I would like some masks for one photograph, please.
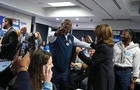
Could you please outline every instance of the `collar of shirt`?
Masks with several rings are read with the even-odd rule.
[[[10,27],[6,30],[9,30],[13,27]]]
[[[68,39],[68,35],[71,33],[66,33],[68,34],[64,35],[66,39],[67,41]]]
[[[121,45],[123,48],[127,48],[131,46],[135,45],[133,41],[131,41],[127,47],[124,47],[123,41],[122,43],[121,41]]]
[[[134,42],[132,41],[128,44],[130,45],[134,45]]]

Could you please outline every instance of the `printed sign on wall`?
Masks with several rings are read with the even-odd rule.
[[[0,37],[2,37],[6,31],[6,30],[2,28],[2,24],[3,20],[5,17],[6,16],[0,16]],[[20,20],[16,19],[13,19],[13,28],[16,29],[20,29]]]

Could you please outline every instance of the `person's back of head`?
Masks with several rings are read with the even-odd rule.
[[[107,24],[100,24],[102,25],[97,25],[95,29],[95,34],[97,37],[97,44],[100,43],[104,43],[110,46],[113,46],[114,44],[113,38],[113,34],[111,26]]]

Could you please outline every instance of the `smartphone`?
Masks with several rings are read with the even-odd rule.
[[[22,42],[22,44],[20,50],[20,56],[24,56],[28,50],[28,43],[26,42]]]

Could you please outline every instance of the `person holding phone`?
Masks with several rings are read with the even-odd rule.
[[[29,66],[29,68],[27,69],[24,67],[19,68],[18,70],[19,72],[22,71],[27,71],[28,69],[28,72],[24,73],[22,72],[18,74],[18,78],[16,79],[15,86],[15,90],[56,90],[54,85],[53,85],[51,81],[52,75],[52,70],[51,70],[53,66],[52,62],[52,58],[51,53],[48,52],[44,50],[40,49],[36,50],[35,50],[31,56],[30,67],[28,64],[27,66]],[[24,60],[24,57],[25,57],[26,60],[27,55],[25,55],[21,60],[20,58],[20,61]],[[28,85],[25,83],[26,81],[28,84]],[[22,65],[22,66],[26,66],[26,65]]]
[[[19,56],[20,50],[18,50],[18,51],[15,57],[14,57],[12,66],[7,68],[5,71],[0,74],[3,78],[8,78],[8,81],[4,80],[0,81],[0,86],[4,84],[5,85],[4,83],[8,83],[15,75],[13,72],[16,72],[16,74],[17,77],[15,81],[13,90],[56,90],[55,86],[53,85],[51,81],[52,75],[52,70],[51,70],[53,66],[52,62],[52,58],[51,53],[45,51],[41,49],[39,49],[35,51],[34,52],[30,57],[30,55],[28,51],[24,56]],[[5,90],[6,86],[4,89]]]
[[[4,71],[0,72],[0,77],[2,77],[0,80],[0,90],[6,90],[7,87],[8,89],[9,90],[11,90],[11,87],[9,88],[8,83],[12,80],[15,75],[16,77],[16,78],[14,86],[12,89],[13,90],[31,90],[31,88],[29,76],[28,69],[30,62],[30,55],[28,51],[25,55],[26,56],[21,57],[20,55],[19,57],[19,49],[18,51],[14,57],[12,61],[13,61],[10,66],[5,69]]]
[[[31,87],[29,75],[28,68],[30,64],[30,55],[28,51],[23,57],[21,56],[19,56],[19,52],[18,52],[15,57],[13,61],[13,64],[11,68],[12,72],[14,70],[15,72],[15,69],[17,73],[16,78],[14,85],[14,90],[31,90]]]
[[[21,68],[18,68],[18,72],[21,72],[17,74],[17,78],[15,82],[15,86],[14,90],[55,90],[55,88],[51,81],[52,75],[52,70],[51,70],[53,66],[52,62],[52,58],[51,53],[48,52],[44,50],[40,49],[36,50],[35,50],[31,56],[32,57],[27,57],[29,56],[29,52],[28,51],[26,55],[25,53],[25,57],[24,55],[22,59],[22,56],[18,57],[21,64],[15,64],[15,66]],[[27,59],[30,59],[30,66],[29,64],[29,60]]]

